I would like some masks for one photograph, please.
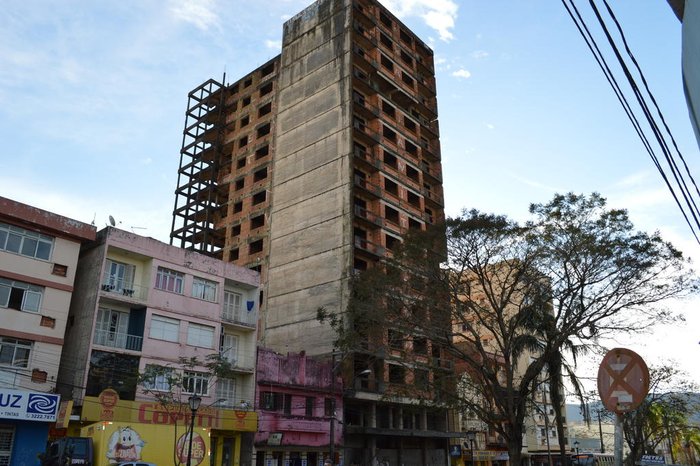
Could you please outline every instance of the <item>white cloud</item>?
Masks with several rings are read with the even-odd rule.
[[[401,18],[412,16],[416,16],[422,18],[428,26],[435,30],[439,35],[440,39],[447,42],[455,38],[452,33],[457,16],[458,6],[456,2],[452,0],[387,0],[383,2],[394,14]]]
[[[277,51],[281,50],[282,46],[282,42],[279,40],[266,40],[265,42],[265,46],[270,49],[276,50]]]
[[[455,71],[450,74],[455,77],[460,78],[466,79],[471,77],[471,73],[468,70],[464,69],[460,69]]]
[[[493,124],[487,123],[486,126],[489,130],[494,130],[495,128],[495,126]]]
[[[219,27],[219,20],[218,15],[214,12],[215,6],[215,0],[172,0],[170,10],[173,15],[179,20],[190,23],[199,29],[205,31],[212,27]]]
[[[483,50],[477,50],[471,53],[472,58],[476,59],[478,59],[476,60],[485,58],[489,56],[489,53]]]

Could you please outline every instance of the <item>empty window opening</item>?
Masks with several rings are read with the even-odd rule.
[[[262,203],[266,201],[266,191],[260,191],[254,195],[252,199],[253,203],[253,205],[256,205]]]
[[[392,118],[395,118],[396,114],[395,109],[395,107],[385,101],[382,100],[382,110],[384,113]]]
[[[393,195],[398,196],[398,184],[393,181],[386,178],[384,180],[384,188],[386,192],[393,194]]]
[[[383,160],[386,165],[392,167],[396,169],[398,168],[398,164],[397,157],[390,153],[384,150],[383,155]]]
[[[381,59],[380,59],[382,66],[393,72],[394,68],[394,64],[393,63],[389,58],[382,54],[381,55]]]
[[[263,248],[263,239],[259,239],[249,244],[249,255],[256,254],[262,252]]]
[[[397,238],[391,235],[387,234],[385,236],[385,240],[386,248],[390,250],[394,250],[400,245],[401,241]]]
[[[253,79],[251,78],[253,77],[249,78],[244,81],[243,88],[246,88],[252,85]]]
[[[422,223],[418,221],[411,218],[409,218],[408,221],[409,229],[418,230],[422,230]]]
[[[367,147],[359,143],[355,142],[354,145],[354,154],[358,156],[365,156],[367,152]]]
[[[261,76],[263,77],[273,73],[275,68],[274,63],[269,63],[271,64],[267,65],[261,69]]]
[[[411,87],[415,86],[414,85],[414,79],[410,77],[410,75],[405,72],[402,71],[401,76],[402,81]]]
[[[240,127],[242,128],[246,126],[250,123],[250,119],[248,115],[244,116],[246,117],[241,118],[240,123]]]
[[[415,207],[421,208],[420,207],[420,196],[410,191],[408,191],[407,198],[408,202]]]
[[[386,26],[391,29],[393,26],[393,22],[384,12],[380,12],[380,21]]]
[[[260,88],[260,95],[261,97],[266,95],[272,92],[273,88],[273,84],[271,81]]]
[[[355,258],[353,267],[355,270],[362,271],[367,270],[368,265],[367,262],[361,259]]]
[[[393,365],[389,365],[389,383],[401,384],[405,383],[405,369],[400,366],[391,364]]]
[[[266,167],[263,168],[254,172],[254,182],[259,182],[267,178],[268,172]]]
[[[405,43],[409,45],[413,45],[413,40],[411,36],[404,30],[400,28],[400,40]]]
[[[248,136],[245,136],[239,139],[239,148],[245,147],[248,143]]]
[[[233,207],[233,213],[238,213],[242,211],[243,206],[243,202],[241,201],[237,202],[236,202]]]
[[[239,249],[237,248],[233,249],[232,249],[229,254],[229,259],[230,261],[234,261],[239,259]]]
[[[241,225],[239,224],[232,226],[231,235],[235,237],[240,235],[241,231]]]
[[[245,179],[243,178],[241,178],[235,181],[235,190],[237,191],[243,189],[245,185]]]
[[[419,182],[419,171],[417,170],[413,167],[407,164],[406,169],[406,175],[412,180],[416,182]]]
[[[424,337],[413,337],[413,349],[414,353],[423,355],[427,355],[428,351],[428,340]]]
[[[396,132],[392,130],[388,127],[387,126],[383,126],[383,136],[387,139],[391,141],[396,142],[397,138],[396,136]]]
[[[242,107],[244,107],[248,106],[251,102],[251,97],[249,96],[242,99]]]
[[[267,123],[257,129],[257,138],[261,138],[270,133],[271,127],[270,123]]]
[[[259,118],[265,115],[270,113],[272,108],[272,103],[270,102],[259,108],[258,112],[258,116]]]
[[[416,132],[416,126],[415,122],[410,119],[406,117],[403,118],[404,127],[410,131],[414,133]]]
[[[240,169],[244,167],[245,167],[247,159],[245,158],[247,157],[243,157],[238,160],[237,161],[237,168]]]
[[[364,132],[366,129],[366,121],[363,119],[355,115],[353,123],[355,128],[359,130]]]
[[[400,54],[401,60],[405,63],[410,66],[413,66],[413,58],[404,51],[402,50]]]
[[[407,140],[404,143],[405,151],[414,156],[418,156],[418,147],[414,144]]]
[[[251,230],[253,230],[261,227],[265,225],[265,216],[266,215],[262,214],[252,218],[250,222],[250,226]]]
[[[393,49],[393,42],[388,36],[383,33],[380,33],[380,40],[383,45],[390,49]]]
[[[395,224],[399,224],[399,212],[395,209],[391,207],[385,205],[384,208],[384,215],[386,220]]]
[[[268,155],[269,153],[269,145],[266,145],[256,150],[255,155],[256,160],[258,160]]]

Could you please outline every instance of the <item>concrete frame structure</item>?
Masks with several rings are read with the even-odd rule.
[[[95,227],[78,221],[5,198],[0,198],[0,395],[3,414],[0,418],[0,463],[12,466],[36,462],[36,452],[42,451],[53,419],[36,421],[37,414],[15,417],[3,415],[18,398],[34,397],[42,400],[46,409],[59,398],[45,393],[55,391],[70,303],[73,292],[80,245],[95,238]]]
[[[316,312],[320,306],[333,313],[343,313],[348,303],[350,279],[355,271],[365,269],[390,256],[406,232],[440,222],[444,216],[436,90],[432,50],[376,0],[318,0],[284,24],[282,54],[230,85],[209,79],[189,94],[170,244],[209,254],[261,272],[264,290],[259,337],[263,346],[282,352],[303,350],[312,355],[332,354],[335,335],[330,326],[317,321]],[[445,410],[409,407],[415,400],[397,398],[390,401],[389,360],[402,357],[398,354],[371,358],[373,375],[359,390],[350,390],[353,410],[361,410],[344,439],[364,462],[385,457],[389,464],[445,464],[447,445],[447,414]],[[349,363],[346,378],[353,379],[353,370],[367,368],[369,359],[360,357]],[[430,360],[441,361],[439,348],[429,349]]]
[[[211,429],[213,466],[249,465],[252,457],[252,441],[257,422],[256,414],[240,406],[253,406],[255,385],[254,376],[259,285],[259,277],[256,272],[197,253],[174,247],[158,241],[111,227],[99,231],[96,240],[81,249],[74,299],[71,305],[57,389],[65,398],[75,400],[74,412],[80,416],[80,423],[72,423],[71,428],[105,420],[131,423],[132,428],[145,424],[174,423],[188,418],[187,397],[194,394],[200,395],[203,401],[196,420],[196,426]],[[182,388],[171,387],[166,376],[154,379],[149,392],[137,378],[150,366],[156,366],[183,377]],[[235,375],[226,379],[212,377],[205,365],[208,356],[217,354],[230,363]],[[170,408],[158,405],[157,391],[174,394],[175,402]],[[182,363],[191,358],[197,358],[194,366]]]

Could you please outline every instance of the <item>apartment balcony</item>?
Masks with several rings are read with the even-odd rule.
[[[93,341],[93,344],[113,348],[123,349],[133,351],[141,351],[144,337],[125,333],[115,332],[107,330],[95,330]]]
[[[240,326],[253,329],[257,326],[257,312],[245,310],[241,307],[225,307],[221,314],[221,318],[224,323]]]
[[[238,354],[231,355],[227,355],[221,354],[224,359],[231,364],[233,370],[239,372],[249,373],[253,373],[255,365],[255,357],[249,356],[245,356]]]
[[[147,287],[145,287],[124,281],[120,280],[109,280],[109,282],[102,284],[100,290],[107,296],[120,299],[126,298],[130,300],[146,300],[147,296]]]
[[[362,189],[366,192],[376,197],[381,197],[381,188],[378,186],[370,182],[366,179],[356,175],[355,174],[354,181],[355,186]]]
[[[384,219],[371,211],[358,205],[355,205],[354,208],[355,217],[362,220],[366,222],[373,227],[382,227],[384,224]]]

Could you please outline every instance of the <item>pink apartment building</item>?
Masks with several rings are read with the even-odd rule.
[[[194,425],[207,431],[211,442],[209,458],[212,466],[246,465],[251,462],[253,433],[258,428],[255,412],[240,407],[253,406],[255,387],[254,377],[257,318],[260,298],[258,273],[251,270],[115,228],[109,227],[98,232],[96,240],[81,249],[74,297],[71,304],[58,384],[59,392],[66,398],[74,400],[75,427],[83,427],[91,422],[110,421],[128,422],[133,430],[144,424],[189,423],[190,410],[186,406],[189,396],[198,395],[203,399]],[[208,355],[219,354],[230,362],[235,370],[235,377],[216,379],[203,365]],[[163,414],[164,407],[154,402],[154,392],[171,393],[184,404],[181,417],[175,419]],[[163,375],[145,385],[138,378],[149,366],[156,366],[167,373],[183,377],[181,386],[169,386],[169,377]],[[197,364],[193,367],[182,365],[182,359],[196,358]]]
[[[311,358],[304,353],[279,354],[269,349],[259,348],[257,360],[257,384],[256,393],[259,427],[255,436],[256,466],[265,466],[269,464],[296,466],[317,466],[329,458],[332,426],[335,464],[341,464],[343,439],[342,412],[342,381],[340,377],[332,377],[333,367],[331,361]]]
[[[54,394],[76,271],[81,244],[95,238],[95,228],[90,225],[0,196],[0,407],[0,464],[18,465],[36,463],[36,453],[43,450],[50,426],[55,424],[59,397]],[[30,400],[40,400],[43,412],[38,414],[29,404]]]

